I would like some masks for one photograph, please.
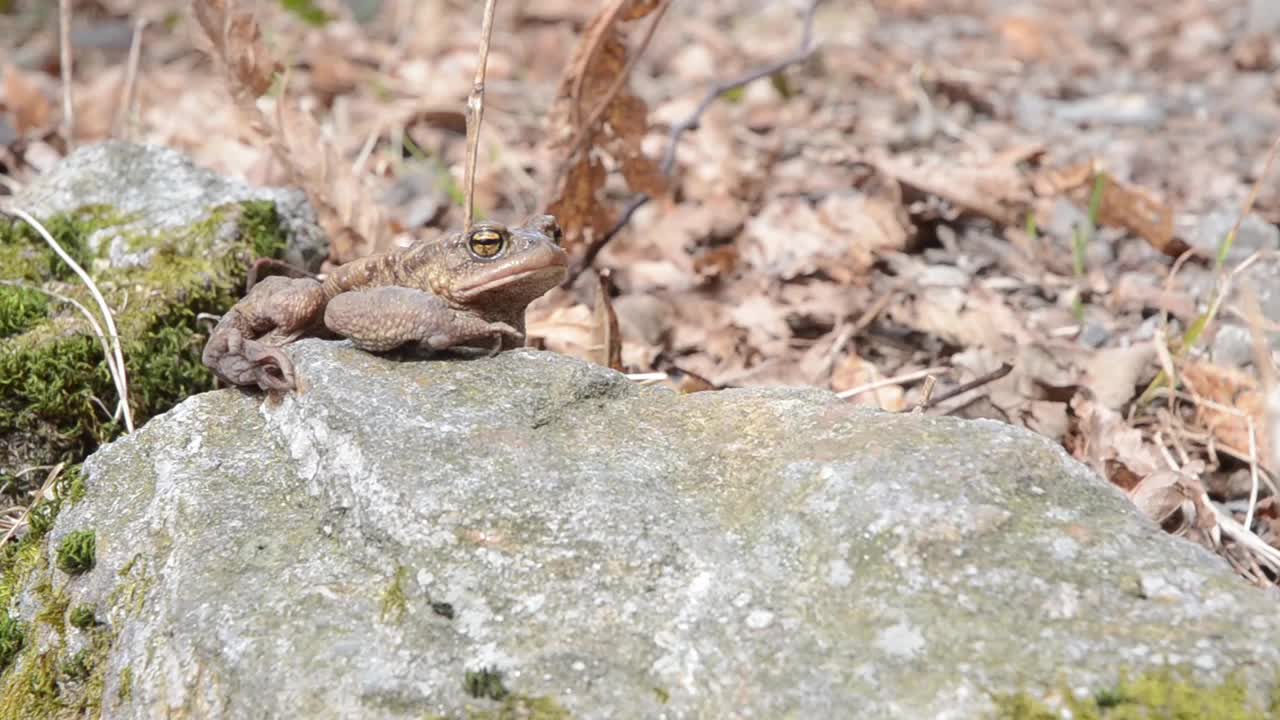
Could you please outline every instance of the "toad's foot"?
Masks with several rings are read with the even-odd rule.
[[[324,303],[323,291],[317,281],[269,277],[254,287],[250,294],[226,312],[211,334],[202,354],[202,360],[217,376],[234,385],[257,386],[269,391],[285,391],[296,387],[292,363],[280,348],[303,334],[314,325]]]
[[[456,346],[487,347],[523,340],[523,333],[506,323],[489,321],[471,312],[450,307],[446,301],[433,294],[405,287],[391,286],[340,294],[329,301],[325,313],[325,323],[329,330],[350,339],[357,348],[376,352],[390,350],[409,343],[421,343],[433,351]]]
[[[267,391],[286,391],[295,388],[295,376],[291,359],[278,347],[271,346],[252,339],[246,339],[236,328],[230,328],[213,336],[204,351],[203,360],[215,373],[224,380],[235,385],[246,386],[256,385]]]

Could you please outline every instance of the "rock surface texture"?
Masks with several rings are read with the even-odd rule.
[[[742,390],[681,396],[635,386],[618,374],[555,355],[520,349],[491,359],[395,360],[376,357],[342,343],[308,340],[290,348],[304,391],[277,402],[231,389],[197,395],[87,461],[87,496],[58,516],[46,559],[71,532],[93,530],[98,544],[95,569],[71,578],[50,569],[72,608],[89,605],[112,636],[103,664],[103,717],[352,718],[497,717],[668,718],[982,718],[997,713],[996,697],[1017,692],[1048,702],[1063,689],[1092,694],[1127,674],[1182,667],[1207,683],[1235,674],[1254,695],[1265,696],[1280,658],[1280,626],[1273,598],[1244,584],[1217,558],[1150,525],[1120,495],[1045,439],[1004,425],[862,411],[817,390]],[[76,646],[82,631],[68,627],[63,641],[51,633],[39,644]],[[29,591],[19,606],[29,623],[41,612]]]

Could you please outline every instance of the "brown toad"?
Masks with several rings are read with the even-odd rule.
[[[385,351],[413,343],[433,351],[459,346],[507,349],[523,343],[525,309],[530,302],[561,282],[567,273],[567,256],[559,246],[561,233],[554,217],[540,214],[516,229],[493,223],[478,223],[468,232],[458,232],[430,241],[420,241],[404,249],[365,257],[341,266],[324,280],[269,277],[258,284],[220,319],[203,351],[203,362],[228,383],[279,391],[295,388],[294,366],[280,347],[303,336],[341,336],[368,351]]]

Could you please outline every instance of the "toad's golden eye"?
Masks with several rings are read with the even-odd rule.
[[[505,234],[494,229],[479,229],[472,232],[468,239],[468,246],[473,255],[481,259],[492,259],[497,257],[505,250],[507,243]]]

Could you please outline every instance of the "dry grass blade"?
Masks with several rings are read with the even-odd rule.
[[[56,292],[17,281],[0,280],[0,284],[41,293],[72,306],[83,316],[90,326],[95,336],[98,340],[114,384],[118,393],[120,390],[120,373],[117,367],[114,355],[106,334],[91,312],[81,303],[74,299]],[[118,409],[115,415],[104,409],[105,414],[109,417],[114,417],[123,413],[127,403],[122,402],[117,405]]]
[[[42,224],[26,211],[19,208],[9,208],[3,212],[21,219],[33,228],[67,266],[71,268],[85,285],[98,306],[106,329],[105,337],[110,347],[110,352],[106,352],[106,360],[119,396],[127,432],[132,432],[134,428],[132,414],[128,402],[128,387],[125,366],[118,333],[111,310],[93,280],[77,262],[69,256]],[[95,332],[101,337],[105,334],[94,322]]]
[[[23,526],[27,524],[31,513],[39,504],[43,500],[47,499],[52,496],[52,490],[66,463],[60,463],[53,467],[42,486],[37,490],[31,502],[11,524],[0,539],[0,547],[9,542]]]
[[[478,55],[478,62],[472,89],[467,104],[467,139],[464,184],[464,230],[469,231],[473,223],[474,209],[474,190],[479,140],[479,133],[483,117],[483,112],[486,71],[496,4],[496,0],[486,0],[482,22],[481,43]]]
[[[279,66],[263,43],[258,25],[250,13],[231,13],[225,0],[195,0],[194,7],[199,24],[208,38],[225,73],[228,88],[240,113],[254,129],[268,139],[274,155],[289,172],[293,180],[306,192],[331,240],[330,262],[341,264],[371,252],[387,249],[389,237],[384,219],[375,202],[324,135],[316,121],[287,99],[287,77],[277,100],[274,122],[258,108],[257,99],[269,91],[279,75]]]
[[[136,99],[137,78],[141,54],[141,47],[144,32],[148,23],[145,17],[136,22],[130,48],[122,101],[115,122],[113,136],[127,140],[131,135]]]
[[[1179,356],[1194,347],[1205,330],[1215,318],[1230,289],[1232,278],[1239,274],[1257,259],[1258,253],[1253,254],[1229,272],[1224,272],[1226,260],[1245,217],[1251,213],[1263,184],[1270,177],[1275,158],[1280,152],[1280,135],[1276,136],[1267,153],[1263,169],[1255,181],[1245,202],[1231,230],[1221,243],[1216,261],[1219,277],[1218,286],[1206,312],[1194,321],[1184,334],[1176,351]],[[1169,375],[1161,371],[1152,381],[1139,399],[1139,404],[1144,405],[1150,401],[1155,391],[1170,381]]]

